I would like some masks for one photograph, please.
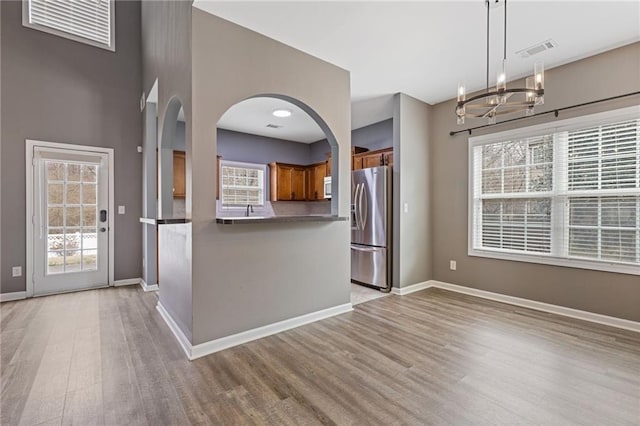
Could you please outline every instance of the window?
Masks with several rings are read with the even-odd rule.
[[[226,161],[221,161],[221,202],[223,207],[227,207],[240,206],[244,207],[250,204],[256,206],[264,206],[265,202],[265,183],[264,179],[266,166],[261,164],[241,163]]]
[[[627,109],[538,126],[522,130],[470,138],[470,222],[469,251],[471,255],[630,273],[640,275],[640,118],[640,107]]]
[[[115,51],[114,22],[114,12],[115,2],[111,0],[23,0],[23,25],[32,28],[95,46]]]

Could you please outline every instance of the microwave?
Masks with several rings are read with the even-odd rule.
[[[324,182],[323,189],[324,187],[323,194],[323,198],[325,199],[329,199],[331,198],[332,184],[332,179],[329,175],[329,177],[324,177]]]

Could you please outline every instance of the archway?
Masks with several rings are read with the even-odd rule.
[[[217,216],[237,216],[254,214],[258,216],[337,214],[338,210],[337,192],[339,175],[338,170],[339,152],[337,138],[319,114],[305,103],[286,95],[278,94],[260,94],[243,99],[228,108],[217,123],[218,182],[216,210]]]
[[[176,97],[172,97],[167,105],[164,116],[158,150],[158,217],[165,218],[184,215],[186,192],[186,167],[185,144],[185,120],[182,102]]]

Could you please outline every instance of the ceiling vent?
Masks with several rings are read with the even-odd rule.
[[[552,39],[548,39],[548,40],[541,42],[529,47],[516,52],[516,54],[523,58],[527,58],[531,56],[535,55],[547,50],[557,47],[558,43]]]
[[[266,125],[267,128],[278,129],[282,128],[284,126],[280,125],[270,123]]]

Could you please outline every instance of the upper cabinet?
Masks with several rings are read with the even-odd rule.
[[[173,198],[186,198],[186,157],[184,151],[173,151]]]
[[[319,200],[324,199],[324,179],[327,174],[327,162],[322,162],[307,167],[307,200]]]
[[[389,166],[393,166],[393,148],[388,148],[379,150],[366,152],[353,155],[352,165],[354,170],[373,167],[377,167],[385,165]]]
[[[330,153],[327,153],[327,161],[306,166],[274,162],[270,164],[270,201],[309,201],[324,200],[324,178],[332,174],[332,158]],[[393,166],[393,148],[371,151],[367,151],[366,148],[352,147],[352,170],[386,165]]]
[[[351,147],[351,169],[354,170],[363,168],[362,163],[360,158],[355,155],[369,151],[367,148],[359,147]],[[332,157],[331,153],[327,153],[327,159],[326,176],[331,176],[332,170]]]
[[[271,201],[303,201],[307,199],[306,184],[307,175],[306,166],[278,163],[271,163],[270,166]]]

